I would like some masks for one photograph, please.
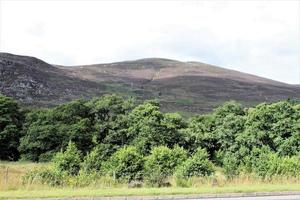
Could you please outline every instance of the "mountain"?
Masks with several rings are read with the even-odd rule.
[[[92,93],[101,95],[104,90],[104,86],[94,82],[80,79],[75,77],[69,76],[62,70],[34,57],[21,56],[5,53],[0,53],[0,93],[13,97],[28,105],[37,106],[49,106],[68,101],[82,97],[90,97]]]
[[[271,102],[289,98],[295,99],[300,97],[300,90],[299,86],[287,84],[264,78],[199,62],[182,62],[174,60],[158,58],[150,58],[137,60],[112,63],[77,66],[66,66],[52,65],[33,57],[20,56],[4,53],[0,53],[0,91],[6,95],[15,97],[26,104],[33,105],[47,106],[56,104],[80,97],[89,98],[108,93],[117,93],[127,96],[135,96],[138,100],[153,99],[159,99],[162,104],[163,111],[177,111],[185,113],[195,113],[206,112],[228,100],[236,100],[247,106],[256,104],[262,102]]]

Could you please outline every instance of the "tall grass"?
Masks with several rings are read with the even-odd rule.
[[[40,181],[34,179],[28,182],[23,183],[22,178],[27,172],[43,168],[49,168],[51,164],[45,163],[17,162],[0,162],[0,192],[16,190],[43,190],[47,189],[51,190],[63,187],[64,188],[92,188],[96,189],[115,188],[129,188],[128,184],[124,182],[115,180],[111,177],[101,176],[95,174],[93,175],[80,175],[70,178],[66,184],[58,187],[46,185],[39,182]],[[217,192],[219,187],[222,190],[233,187],[242,188],[247,186],[259,189],[259,186],[266,185],[279,187],[277,186],[280,185],[285,186],[290,185],[294,186],[298,184],[300,189],[300,176],[289,177],[287,176],[275,176],[264,179],[259,178],[252,174],[241,174],[240,176],[229,179],[225,178],[222,172],[218,170],[213,177],[194,177],[187,179],[179,179],[171,176],[168,180],[170,184],[170,188],[214,188]],[[142,187],[149,188],[145,183]]]
[[[22,183],[22,179],[21,177],[25,175],[28,171],[41,168],[42,167],[44,167],[50,165],[46,163],[42,163],[22,162],[0,162],[0,191],[9,190],[13,190],[21,188],[24,188],[24,184]]]

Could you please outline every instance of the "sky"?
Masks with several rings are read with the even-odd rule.
[[[80,0],[47,1],[27,0],[0,0],[0,51],[37,57],[49,63],[64,65],[74,65],[104,63],[152,57],[168,58],[184,61],[199,61],[261,76],[288,83],[300,84],[300,0],[295,0],[260,0],[242,0],[222,1],[218,0],[204,1],[189,0],[185,1],[100,1],[92,0],[88,1]]]

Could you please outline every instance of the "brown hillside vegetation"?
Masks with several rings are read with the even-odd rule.
[[[165,111],[178,111],[186,113],[206,112],[228,100],[235,100],[247,105],[251,105],[266,101],[271,102],[289,98],[294,99],[300,97],[300,90],[298,86],[283,83],[236,71],[226,69],[211,65],[198,62],[182,62],[174,60],[155,58],[142,59],[133,61],[128,61],[113,63],[78,66],[65,66],[51,65],[33,57],[20,56],[4,53],[0,53],[0,92],[6,95],[15,97],[26,104],[33,105],[47,106],[56,104],[81,97],[89,98],[107,93],[117,93],[128,96],[135,96],[138,100],[153,99],[159,99],[162,104]]]

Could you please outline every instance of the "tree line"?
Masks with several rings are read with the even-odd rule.
[[[203,176],[208,176],[214,173],[215,166],[221,166],[227,177],[232,177],[244,171],[251,172],[263,177],[286,173],[292,175],[300,172],[300,103],[296,101],[282,101],[275,103],[263,103],[251,108],[244,108],[239,104],[233,101],[227,102],[210,113],[197,115],[185,120],[179,113],[164,113],[160,111],[159,101],[148,101],[138,104],[132,98],[125,98],[115,95],[107,95],[89,100],[79,99],[51,108],[30,109],[22,107],[12,98],[0,95],[0,160],[26,160],[41,162],[52,160],[60,171],[64,171],[71,175],[76,175],[81,171],[107,174],[130,181],[147,177],[149,181],[158,182],[164,178],[175,174],[180,177]]]

